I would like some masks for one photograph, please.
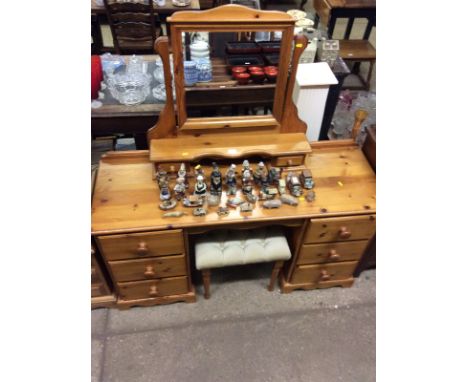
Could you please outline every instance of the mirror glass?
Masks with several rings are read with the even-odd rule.
[[[266,31],[219,32],[187,31],[182,33],[181,37],[184,67],[184,83],[187,118],[206,117],[265,115],[272,115],[278,70],[282,32]]]

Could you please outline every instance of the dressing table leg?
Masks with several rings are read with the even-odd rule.
[[[283,265],[284,261],[283,261],[279,260],[281,261],[276,261],[274,265],[270,280],[270,283],[267,290],[272,291],[274,290],[274,285],[275,283],[280,270]]]
[[[204,295],[205,299],[209,299],[210,297],[210,270],[202,270],[202,274],[204,289]]]

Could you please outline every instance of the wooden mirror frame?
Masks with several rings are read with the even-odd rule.
[[[182,11],[174,13],[168,20],[170,24],[172,50],[174,62],[174,73],[179,131],[230,128],[255,127],[273,127],[280,128],[283,115],[291,54],[294,32],[294,19],[286,13],[277,11],[261,11],[238,5],[229,4],[204,11]],[[192,31],[221,32],[282,31],[280,55],[272,115],[195,118],[188,118],[186,107],[182,44],[182,32],[190,32]]]

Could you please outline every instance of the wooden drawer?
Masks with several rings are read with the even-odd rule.
[[[100,283],[102,281],[100,275],[99,275],[96,267],[95,266],[91,266],[91,283],[94,284]]]
[[[335,242],[319,244],[307,244],[303,245],[300,251],[297,263],[298,265],[305,264],[315,264],[320,263],[348,261],[355,260],[359,260],[368,244],[367,240],[362,241],[344,242]]]
[[[109,294],[109,292],[105,286],[101,283],[97,283],[99,284],[92,284],[91,287],[91,297],[96,297],[103,296]]]
[[[141,281],[118,283],[120,294],[120,298],[124,300],[133,300],[174,295],[183,294],[188,292],[188,282],[187,277],[174,277],[170,278],[167,278],[156,280]]]
[[[331,263],[315,265],[301,265],[297,266],[292,276],[291,283],[294,284],[314,284],[322,282],[341,280],[352,278],[353,273],[358,263],[356,260],[351,262],[335,263]]]
[[[360,240],[369,239],[375,234],[375,215],[365,215],[359,216],[336,218],[311,219],[306,233],[304,239],[304,243],[316,243],[337,241]]]
[[[118,260],[161,256],[179,254],[184,253],[184,242],[182,230],[173,230],[169,231],[163,231],[147,233],[129,234],[106,236],[101,236],[97,238],[100,245],[103,256],[109,261]]]
[[[284,167],[287,166],[298,166],[303,164],[304,162],[304,156],[285,156],[283,157],[277,157],[272,160],[273,167],[274,166]]]
[[[185,255],[178,255],[174,256],[170,256],[147,259],[132,260],[113,262],[108,262],[112,271],[115,280],[120,282],[160,278],[187,275],[186,264],[186,260]]]

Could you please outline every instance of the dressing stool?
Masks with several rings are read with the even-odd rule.
[[[280,227],[264,227],[256,229],[248,230],[219,230],[210,232],[199,238],[195,244],[195,261],[197,270],[201,271],[203,279],[204,291],[204,296],[206,299],[210,298],[210,270],[213,268],[275,261],[268,288],[269,291],[272,291],[280,269],[283,265],[284,261],[291,258],[291,252],[286,238]]]
[[[370,64],[366,80],[363,78],[359,72],[359,65],[352,69],[353,73],[357,75],[363,86],[348,86],[347,89],[354,90],[360,90],[365,89],[369,92],[373,69],[376,61],[376,48],[367,40],[339,40],[340,48],[340,55],[344,61],[353,61],[356,63],[365,62],[369,62]]]

